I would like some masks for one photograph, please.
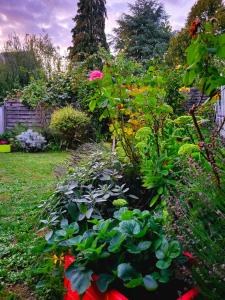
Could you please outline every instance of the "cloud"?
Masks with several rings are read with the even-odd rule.
[[[37,34],[44,30],[49,33],[55,45],[59,46],[63,49],[65,49],[71,44],[71,30],[74,25],[72,18],[75,16],[77,8],[77,0],[40,0],[36,1],[32,0],[0,0],[1,4],[0,19],[0,47],[2,47],[9,34],[15,32],[22,36],[26,33]],[[174,29],[179,29],[184,25],[186,16],[191,7],[195,2],[195,0],[162,0],[162,1],[169,16],[171,24]],[[136,0],[128,0],[124,1],[118,0],[108,0],[107,3],[108,18],[106,21],[106,33],[109,34],[116,25],[116,21],[123,12],[128,13],[129,10],[128,3],[134,3]]]

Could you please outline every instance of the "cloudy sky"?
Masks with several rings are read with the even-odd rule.
[[[15,32],[22,35],[26,33],[33,33],[38,34],[44,30],[49,34],[55,44],[65,49],[70,45],[71,39],[71,35],[70,31],[73,26],[72,18],[75,16],[76,12],[77,0],[0,0],[0,48],[2,47],[4,42],[10,33]],[[179,29],[184,25],[185,19],[191,7],[197,0],[160,0],[164,5],[167,12],[170,16],[170,21],[173,29]],[[128,7],[127,3],[131,3],[136,0],[107,0],[108,18],[106,24],[106,33],[111,33],[112,28],[116,26],[116,21],[123,12],[128,12]]]

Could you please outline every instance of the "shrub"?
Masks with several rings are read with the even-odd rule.
[[[16,140],[18,141],[21,148],[25,151],[29,152],[33,152],[40,151],[44,149],[46,145],[46,141],[44,137],[40,134],[30,129],[26,131],[21,133],[21,134],[16,136]]]
[[[90,129],[89,124],[90,126],[90,120],[88,116],[83,112],[79,111],[75,109],[71,106],[66,106],[66,107],[56,110],[52,115],[50,124],[50,128],[60,135],[60,136],[70,147],[75,145],[74,144],[76,143],[76,145],[88,139],[88,135]]]

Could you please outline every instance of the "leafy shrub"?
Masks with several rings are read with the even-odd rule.
[[[112,218],[98,220],[96,219],[92,220],[92,225],[88,231],[79,226],[77,222],[69,224],[67,219],[62,220],[60,229],[54,232],[50,232],[45,236],[48,243],[48,250],[56,250],[60,253],[70,250],[72,254],[76,256],[76,261],[66,271],[66,276],[72,281],[72,288],[82,295],[90,285],[92,280],[91,274],[98,274],[99,276],[96,282],[97,286],[101,292],[105,292],[110,286],[116,282],[120,282],[127,288],[135,288],[142,285],[147,291],[153,291],[157,289],[159,284],[167,283],[171,276],[171,266],[175,259],[180,255],[181,251],[180,245],[176,240],[168,241],[165,236],[162,230],[162,218],[147,211],[131,210],[125,207],[115,212]]]
[[[47,92],[46,80],[42,79],[37,79],[39,80],[33,80],[30,84],[25,87],[24,88],[22,94],[22,99],[23,103],[33,108],[37,107],[39,103],[44,102]]]
[[[53,113],[51,117],[50,128],[51,129],[60,135],[61,139],[67,142],[69,146],[73,146],[76,142],[76,145],[88,139],[88,132],[90,137],[90,118],[83,112],[76,110],[71,106],[66,106],[66,107],[59,109],[54,112]]]
[[[171,217],[172,228],[175,235],[182,243],[186,250],[192,253],[195,258],[195,262],[192,266],[191,271],[194,282],[200,289],[202,293],[207,299],[214,300],[222,300],[225,293],[224,278],[224,250],[225,244],[223,234],[225,230],[224,213],[225,213],[224,204],[225,193],[224,186],[224,182],[225,178],[223,178],[223,185],[220,189],[216,186],[214,177],[208,170],[204,170],[192,157],[184,164],[185,168],[180,179],[177,183],[170,198],[166,199]]]
[[[24,151],[31,152],[41,151],[45,148],[46,144],[46,140],[45,139],[42,135],[37,132],[34,132],[34,131],[30,129],[26,131],[21,133],[20,135],[16,136],[16,140],[19,142],[20,146]]]
[[[92,218],[100,218],[110,216],[116,210],[114,200],[118,200],[122,198],[128,202],[137,201],[138,197],[132,194],[127,186],[122,174],[122,166],[116,158],[110,153],[100,150],[89,156],[91,157],[81,165],[74,168],[70,167],[69,174],[63,183],[59,184],[51,199],[48,200],[42,205],[44,209],[47,219],[41,221],[50,227],[58,226],[62,218],[67,218],[71,221],[82,221],[85,223]]]

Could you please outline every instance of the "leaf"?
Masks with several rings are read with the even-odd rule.
[[[109,251],[111,252],[115,252],[119,250],[121,246],[121,245],[126,238],[126,235],[123,234],[119,232],[117,232],[114,236],[110,242],[110,244],[108,248]]]
[[[158,200],[159,200],[160,196],[158,193],[157,195],[156,195],[151,199],[150,203],[150,207],[153,207]]]
[[[115,277],[109,274],[100,274],[98,279],[96,283],[98,288],[102,293],[106,292],[110,283],[113,282],[114,278]]]
[[[136,234],[140,233],[141,229],[140,224],[136,221],[132,220],[128,220],[126,221],[122,221],[119,225],[119,230],[123,233],[130,235],[138,235]]]
[[[158,285],[155,279],[150,275],[146,275],[143,279],[144,284],[145,288],[149,291],[153,291],[157,289]]]
[[[175,258],[179,256],[181,252],[181,248],[179,242],[177,241],[173,241],[169,244],[168,255],[171,258]]]
[[[136,277],[136,272],[133,267],[132,267],[130,263],[123,263],[119,265],[118,265],[117,269],[117,273],[118,277],[124,281],[132,280],[135,275]]]
[[[129,281],[129,282],[125,284],[125,287],[130,288],[134,288],[140,286],[144,285],[143,284],[143,279],[142,277],[138,277],[138,278],[133,279]]]
[[[164,259],[165,257],[165,255],[163,251],[161,250],[157,250],[156,253],[155,253],[157,258],[160,259]]]
[[[68,226],[68,220],[66,219],[62,219],[60,225],[61,228],[64,229]]]
[[[52,230],[45,235],[45,240],[48,241],[52,238],[53,234],[53,231]]]
[[[158,280],[160,281],[158,282],[164,283],[168,283],[168,282],[170,278],[170,271],[168,269],[164,269],[160,271],[160,276]]]
[[[137,245],[133,245],[133,244],[128,247],[128,252],[132,253],[133,254],[137,254],[141,253],[141,252],[146,250],[150,248],[151,244],[151,242],[149,241],[144,241],[142,242],[141,242]]]
[[[162,270],[166,269],[170,267],[172,260],[170,259],[166,259],[168,260],[158,260],[156,264],[156,267]]]
[[[93,272],[90,270],[85,270],[84,268],[80,268],[80,269],[74,266],[74,264],[72,264],[65,272],[66,277],[70,280],[72,289],[73,291],[77,291],[79,294],[80,295],[84,294],[84,293],[88,288],[91,284],[91,280]]]
[[[91,102],[90,100],[89,107],[89,108],[92,113],[95,109],[97,102],[97,100],[92,100]]]

